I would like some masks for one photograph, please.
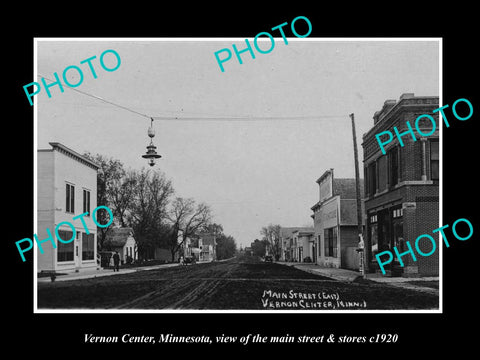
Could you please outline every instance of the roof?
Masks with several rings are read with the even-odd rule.
[[[129,236],[134,234],[133,233],[133,229],[129,227],[126,227],[122,228],[111,228],[108,232],[106,238],[104,242],[104,246],[109,247],[123,247],[127,241]]]
[[[100,167],[99,165],[83,156],[71,149],[60,143],[56,142],[49,142],[49,143],[52,147],[52,149],[40,149],[37,151],[52,151],[54,150],[64,154],[72,158],[85,165],[94,169],[94,170],[98,170]]]
[[[292,233],[298,231],[302,232],[306,232],[314,230],[313,229],[313,227],[281,227],[280,230],[280,237],[285,238],[290,237],[294,234]]]
[[[403,108],[407,108],[409,106],[433,106],[438,107],[439,97],[437,96],[415,96],[414,93],[405,93],[400,96],[399,101],[389,99],[385,101],[383,105],[381,110],[375,112],[373,117],[374,121],[374,126],[369,130],[363,134],[363,141],[365,141],[367,137],[378,132],[379,126],[390,119],[392,115]]]
[[[202,244],[205,245],[211,245],[215,246],[216,244],[215,240],[216,240],[214,235],[212,234],[202,233],[204,234],[199,234],[199,236],[202,240]]]
[[[314,228],[312,227],[308,227],[310,228],[304,228],[297,230],[296,230],[292,233],[298,233],[298,236],[313,235],[314,233]]]

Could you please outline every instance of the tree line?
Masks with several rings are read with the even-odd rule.
[[[176,255],[183,247],[188,239],[195,241],[203,233],[215,234],[217,245],[216,249],[217,259],[228,258],[233,256],[236,250],[236,243],[234,238],[223,233],[223,227],[212,222],[212,212],[210,207],[203,202],[199,203],[192,198],[185,198],[176,196],[171,180],[167,179],[164,173],[158,170],[138,170],[126,169],[121,161],[99,154],[93,155],[87,152],[84,156],[99,165],[97,176],[97,206],[103,205],[111,208],[114,218],[114,223],[122,227],[131,227],[137,244],[139,259],[153,259],[156,248],[169,249],[173,262]],[[97,236],[99,250],[103,249],[105,241],[112,226],[105,228],[98,227]],[[109,215],[103,208],[97,212],[97,218],[101,224],[108,223]]]
[[[252,253],[256,256],[263,257],[268,254],[272,256],[277,262],[281,255],[280,232],[281,226],[277,224],[270,224],[261,228],[260,233],[262,236],[261,240],[255,239],[251,244]]]

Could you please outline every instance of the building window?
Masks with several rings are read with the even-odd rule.
[[[57,241],[57,262],[73,261],[74,255],[74,242],[73,240],[68,243],[64,243],[60,241]],[[74,232],[68,231],[59,230],[58,232],[58,236],[62,239],[63,239],[67,240],[72,238]]]
[[[91,234],[82,233],[82,260],[93,260],[94,258],[94,234],[89,233]]]
[[[333,228],[324,229],[325,254],[325,256],[333,257],[337,258],[337,227],[331,227]]]
[[[403,253],[406,249],[405,245],[405,241],[403,235],[403,210],[400,206],[400,208],[396,208],[392,209],[392,215],[393,245],[397,248],[399,252]]]
[[[398,209],[393,209],[392,213],[393,217],[394,218],[398,218],[403,216],[403,209],[401,208],[396,208]]]
[[[378,252],[378,236],[377,229],[378,231],[377,225],[378,217],[377,219],[377,214],[373,214],[369,216],[369,224],[370,222],[369,231],[369,237],[371,248],[372,253],[372,257],[374,257]]]
[[[389,185],[390,187],[394,186],[399,183],[398,182],[399,175],[398,147],[394,147],[388,151],[388,165]]]
[[[90,191],[86,190],[83,190],[83,213],[87,213],[89,214],[85,216],[90,216]]]
[[[387,183],[389,179],[388,176],[388,160],[387,156],[383,156],[378,159],[377,164],[377,184],[377,188],[379,192],[381,192],[387,189],[388,185]]]
[[[66,184],[66,206],[65,211],[70,213],[74,213],[75,212],[74,207],[75,193],[75,189],[74,185],[68,184]]]
[[[439,180],[439,141],[437,140],[431,140],[430,143],[430,162],[431,180]]]
[[[377,179],[376,162],[372,162],[372,163],[368,165],[367,169],[368,181],[368,185],[367,190],[369,195],[372,196],[376,193],[377,185]]]

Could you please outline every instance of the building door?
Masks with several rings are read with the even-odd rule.
[[[392,222],[389,210],[385,209],[378,212],[378,252],[385,251],[393,251],[392,230]]]
[[[379,252],[384,251],[389,251],[394,252],[393,248],[396,247],[401,253],[403,246],[403,220],[401,216],[399,216],[400,212],[397,208],[394,209],[390,208],[378,212],[378,248]],[[386,267],[397,272],[403,272],[399,265],[398,259],[395,255],[393,261]]]
[[[317,256],[316,247],[314,243],[312,245],[312,262],[315,263],[316,263],[317,259]]]
[[[303,247],[299,247],[298,250],[299,257],[298,262],[302,262],[303,260]]]
[[[75,271],[77,271],[80,269],[81,265],[81,260],[80,255],[81,257],[79,246],[80,245],[81,233],[82,232],[78,231],[76,233],[76,238],[74,241],[74,257],[75,267]]]
[[[74,254],[75,268],[77,272],[80,268],[81,264],[81,262],[79,254],[79,243],[77,242],[75,242],[75,250]]]

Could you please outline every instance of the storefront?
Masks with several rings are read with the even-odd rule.
[[[368,214],[368,234],[367,234],[370,246],[367,249],[368,253],[368,258],[371,259],[370,264],[370,268],[376,268],[376,266],[375,254],[385,251],[392,251],[395,246],[400,253],[405,251],[403,212],[402,205],[397,205],[387,208],[381,208],[376,211],[370,211]],[[396,257],[389,266],[392,275],[398,274],[402,274],[403,270],[399,263]]]

